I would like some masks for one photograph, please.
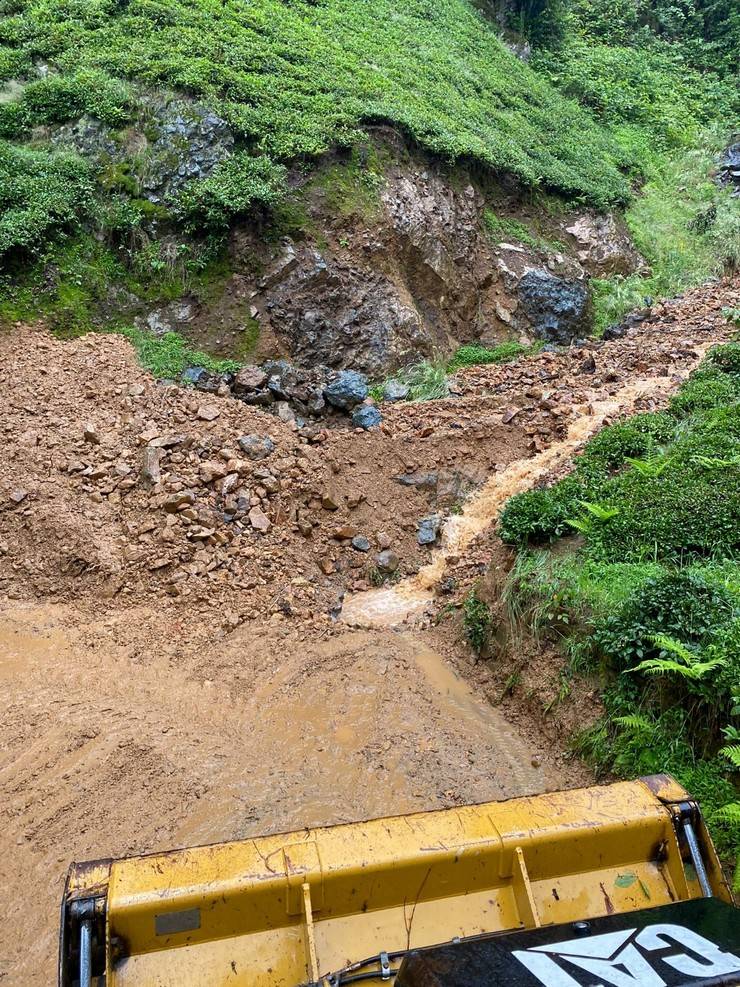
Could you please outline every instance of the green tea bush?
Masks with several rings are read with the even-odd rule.
[[[579,474],[586,476],[596,473],[606,474],[623,466],[628,457],[637,458],[650,455],[670,440],[675,431],[675,422],[666,414],[646,413],[603,428],[587,445],[584,451],[576,462],[576,469]]]
[[[380,0],[370,4],[349,0],[319,4],[273,0],[171,0],[167,3],[113,4],[100,0],[84,4],[28,0],[0,33],[0,40],[24,57],[48,58],[59,68],[58,80],[48,83],[56,117],[73,109],[80,93],[67,90],[67,79],[91,70],[118,79],[187,90],[223,115],[252,152],[277,162],[312,156],[355,142],[365,122],[383,121],[394,125],[427,150],[449,160],[468,159],[492,170],[517,174],[530,187],[545,187],[601,205],[628,200],[630,189],[621,171],[626,155],[609,133],[571,100],[560,95],[547,80],[509,52],[487,20],[463,0],[448,0],[434,5]],[[85,105],[85,113],[108,113]]]
[[[26,85],[19,101],[0,104],[0,133],[6,137],[17,137],[33,126],[65,122],[87,114],[113,126],[121,126],[130,116],[130,89],[125,83],[95,69],[86,69],[68,76],[55,74]]]
[[[574,505],[579,498],[585,495],[585,491],[579,482],[575,477],[569,477],[553,488],[537,488],[515,495],[508,500],[501,515],[499,525],[499,533],[502,540],[510,544],[523,545],[529,542],[537,544],[545,543],[572,531],[567,519],[577,510]]]
[[[736,343],[731,342],[714,347],[711,351],[709,357],[709,362],[724,372],[734,374],[740,374],[740,343]],[[737,385],[739,393],[740,391],[740,379]]]
[[[740,399],[740,382],[734,377],[719,370],[708,367],[694,374],[671,400],[669,406],[670,412],[679,417],[684,417],[692,414],[726,406]]]
[[[90,170],[82,160],[73,155],[63,154],[52,155],[15,146],[0,140],[0,257],[14,251],[23,250],[33,253],[42,249],[46,239],[61,230],[78,228],[93,212],[95,207],[94,184]]]
[[[181,196],[180,206],[186,218],[186,225],[195,232],[205,227],[212,232],[224,232],[235,218],[246,213],[256,205],[270,205],[279,199],[284,189],[285,169],[264,157],[252,157],[245,153],[239,153],[222,163],[210,177],[200,182],[191,184]]]
[[[702,574],[688,570],[678,570],[648,580],[629,597],[615,614],[606,619],[594,634],[595,642],[618,668],[628,668],[660,652],[661,646],[654,641],[655,635],[665,635],[687,644],[702,645],[721,628],[728,624],[740,610],[740,599],[720,584],[707,580]]]

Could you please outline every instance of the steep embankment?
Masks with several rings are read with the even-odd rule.
[[[354,367],[377,377],[415,360],[448,357],[460,342],[538,336],[549,338],[546,319],[532,317],[519,286],[529,270],[562,276],[581,316],[558,341],[587,334],[594,320],[588,277],[595,277],[596,324],[602,328],[650,296],[669,295],[712,274],[732,258],[734,221],[724,196],[708,181],[724,134],[710,135],[700,156],[682,158],[707,126],[728,129],[734,90],[654,38],[616,48],[596,34],[590,38],[588,69],[577,31],[590,31],[586,17],[558,56],[538,50],[531,67],[513,54],[496,35],[500,27],[461,0],[401,4],[242,2],[50,4],[28,0],[3,19],[0,35],[0,265],[0,322],[43,320],[66,335],[97,327],[136,328],[149,366],[176,375],[189,363],[212,365],[213,355],[242,361],[285,355],[302,364]],[[641,253],[625,248],[622,222],[583,208],[618,208],[645,179],[644,207],[630,209],[629,226]],[[172,330],[186,337],[195,351],[173,361],[151,352],[151,339]],[[604,241],[617,241],[618,251],[596,257]]]

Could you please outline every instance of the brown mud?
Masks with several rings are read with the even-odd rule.
[[[228,398],[213,398],[218,417],[202,416],[203,397],[156,384],[138,366],[124,341],[104,336],[60,343],[40,330],[24,329],[0,336],[0,384],[3,394],[0,494],[0,834],[0,874],[8,915],[0,930],[0,982],[47,985],[54,980],[58,901],[69,861],[164,849],[302,827],[506,797],[587,783],[589,775],[533,713],[490,705],[498,684],[484,662],[476,663],[454,623],[434,624],[426,614],[461,597],[498,552],[492,526],[507,496],[560,471],[591,433],[619,414],[659,407],[712,344],[730,333],[720,309],[740,302],[739,282],[710,285],[664,307],[627,337],[593,350],[544,355],[506,367],[473,368],[458,375],[456,398],[385,410],[383,428],[367,435],[339,429],[313,445],[283,423]],[[398,472],[463,469],[481,478],[478,488],[450,517],[440,547],[431,552],[416,545],[416,520],[436,508],[428,491],[395,483]],[[355,553],[338,528],[349,525],[373,539],[384,531],[401,560],[401,582],[373,591],[370,558]],[[271,524],[267,531],[224,523],[221,461],[249,487]],[[268,463],[274,483],[233,452],[239,434],[271,434],[277,449]],[[161,480],[153,487],[140,481],[141,456],[149,444],[177,432],[180,442],[162,447]],[[187,489],[188,511],[172,514],[165,502]],[[454,573],[458,595],[444,596],[440,583]],[[597,370],[583,370],[591,354]]]

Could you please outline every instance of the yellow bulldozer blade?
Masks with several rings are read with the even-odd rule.
[[[662,923],[686,902],[709,898],[732,900],[697,804],[667,775],[637,781],[376,820],[111,861],[72,864],[62,902],[59,987],[234,987],[297,987],[308,984],[335,987],[350,983],[445,984],[553,984],[557,986],[644,982],[583,975],[583,965],[616,961],[594,959],[595,937],[582,957],[564,961],[552,945],[552,929],[566,926],[568,941],[611,922],[597,941],[611,947],[628,933],[639,938],[620,949],[648,964],[659,934],[623,929],[625,915],[660,914]],[[512,949],[513,962],[527,980],[502,971],[499,979],[448,979],[456,958],[500,946],[505,932],[516,945],[535,935],[544,945]],[[688,957],[715,974],[714,980],[670,980],[670,956],[648,984],[740,982],[740,959],[715,944],[716,955],[697,949]],[[453,960],[422,948],[447,943]],[[737,979],[716,979],[717,969],[726,973],[735,961]],[[429,972],[437,963],[448,969],[447,980]]]

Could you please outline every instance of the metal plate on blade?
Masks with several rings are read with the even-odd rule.
[[[716,899],[700,899],[577,923],[499,936],[484,937],[412,952],[404,958],[395,987],[544,987],[714,987],[740,985],[740,911]]]

